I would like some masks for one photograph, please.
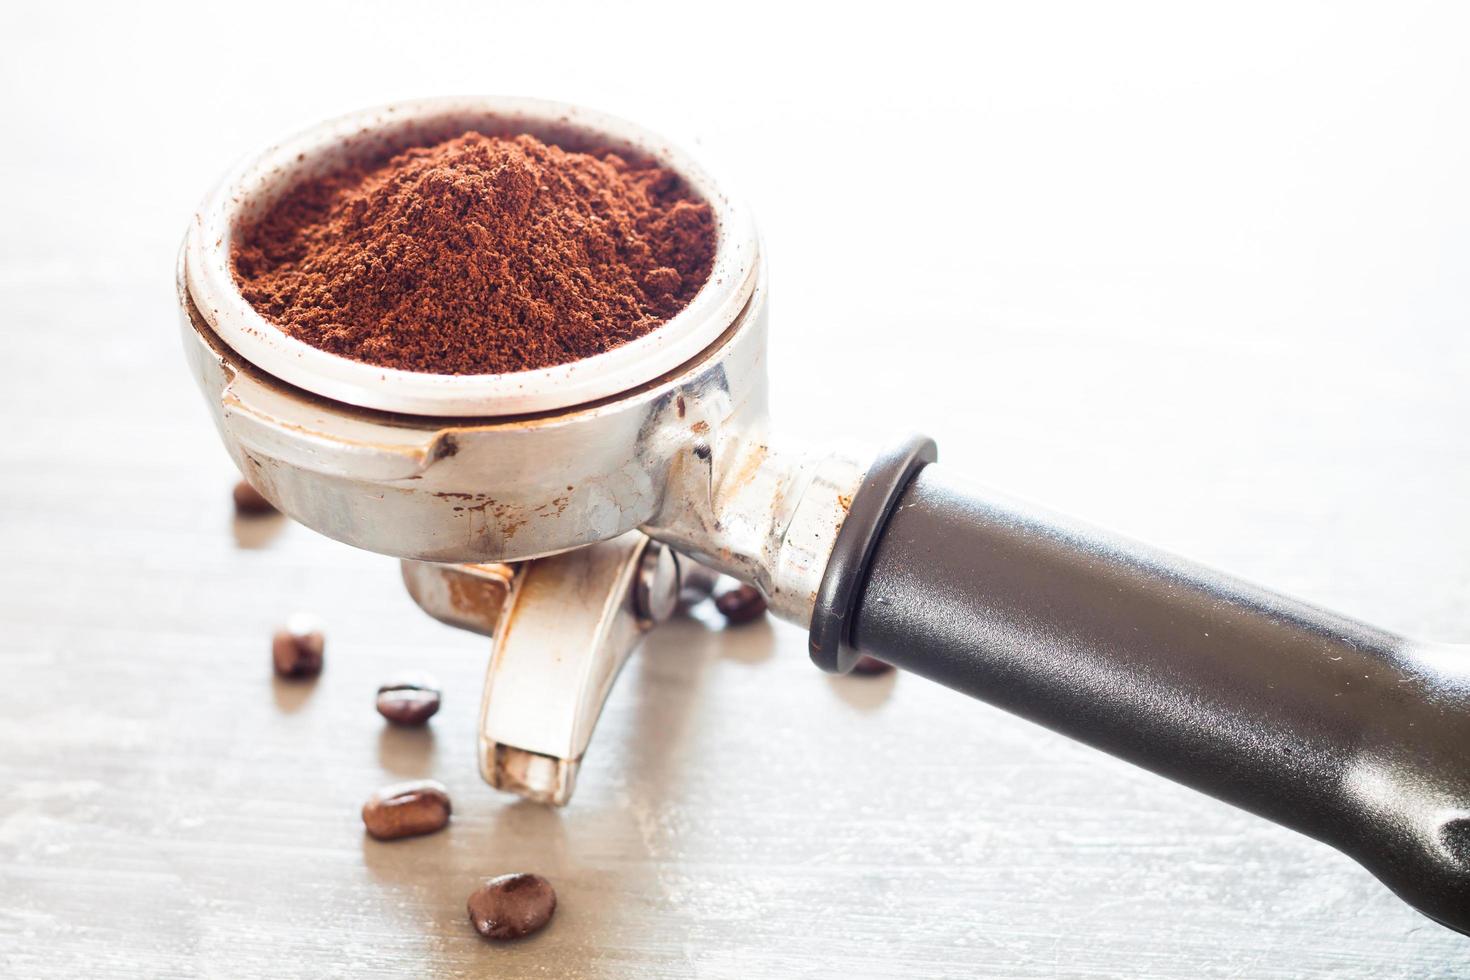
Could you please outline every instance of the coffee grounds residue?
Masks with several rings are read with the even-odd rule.
[[[287,193],[257,221],[237,229],[232,256],[235,282],[256,311],[294,337],[323,350],[384,367],[444,374],[504,373],[542,368],[593,356],[645,335],[685,308],[710,275],[717,234],[710,206],[694,196],[674,172],[652,163],[627,161],[613,152],[574,153],[527,135],[505,138],[468,132],[457,138],[307,180]]]

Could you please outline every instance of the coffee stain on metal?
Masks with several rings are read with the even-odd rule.
[[[736,492],[756,478],[769,453],[768,447],[761,444],[748,453],[741,462],[740,468],[731,477],[729,483],[731,493]]]
[[[512,572],[509,565],[498,564],[482,566],[468,566],[447,571],[444,576],[449,607],[458,618],[475,623],[488,633],[493,630],[508,592]]]

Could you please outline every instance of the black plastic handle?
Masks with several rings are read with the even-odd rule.
[[[1470,649],[1419,643],[1262,589],[1019,501],[961,486],[932,464],[917,471],[880,510],[886,517],[865,552],[843,638],[851,647],[993,704],[1330,844],[1355,858],[1411,905],[1444,925],[1470,934]]]

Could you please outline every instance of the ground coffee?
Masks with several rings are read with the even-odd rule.
[[[686,306],[709,276],[715,247],[715,224],[709,205],[695,198],[675,173],[649,162],[626,160],[612,152],[570,152],[527,135],[505,138],[471,133],[303,182],[257,220],[237,230],[232,257],[236,283],[258,312],[293,336],[321,349],[373,364],[415,371],[452,374],[504,373],[545,367],[593,356],[648,333]]]

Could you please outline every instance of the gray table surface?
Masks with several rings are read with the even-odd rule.
[[[10,976],[871,976],[1390,977],[1470,974],[1470,942],[1419,917],[1336,852],[910,676],[833,680],[808,664],[800,631],[777,623],[725,631],[707,609],[657,631],[618,680],[569,808],[555,812],[495,794],[475,774],[472,725],[487,641],[430,622],[403,594],[392,559],[350,550],[287,522],[234,526],[228,496],[234,476],[180,363],[170,279],[173,251],[193,204],[234,156],[321,115],[404,95],[495,89],[579,98],[691,132],[725,161],[761,214],[775,275],[773,397],[788,425],[810,435],[920,429],[939,437],[946,465],[1388,627],[1448,641],[1470,639],[1470,276],[1465,14],[1443,8],[1342,12],[1232,6],[1230,17],[1134,7],[982,10],[950,23],[937,8],[838,22],[787,7],[650,11],[441,8],[399,25],[389,6],[76,10],[11,5],[1,16],[0,124],[15,140],[0,158],[0,467],[0,973]],[[485,945],[466,924],[462,903],[479,876],[525,868],[553,878],[562,903],[551,929],[514,948]],[[457,808],[447,833],[391,845],[364,839],[356,809],[378,784],[421,775],[447,782]],[[274,682],[267,661],[270,629],[294,609],[314,610],[329,624],[328,669],[314,685]],[[446,705],[427,732],[386,731],[371,706],[377,682],[407,665],[439,674]]]

